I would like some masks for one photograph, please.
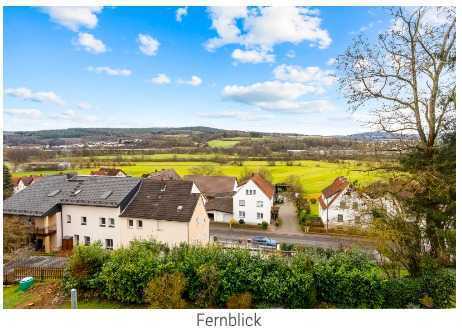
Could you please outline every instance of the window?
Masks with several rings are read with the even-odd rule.
[[[81,225],[87,225],[87,217],[83,216],[81,218]]]
[[[90,245],[90,237],[88,236],[84,236],[84,243],[86,246]]]
[[[248,189],[246,189],[246,194],[249,195],[256,195],[256,190]]]
[[[340,208],[345,209],[346,207],[346,202],[345,201],[341,201],[340,204]]]
[[[106,249],[111,250],[113,250],[113,239],[105,239],[105,243]]]
[[[342,214],[338,214],[338,222],[343,222],[343,215]]]
[[[258,221],[259,219],[263,219],[263,213],[259,212],[257,212],[257,217]]]
[[[67,215],[66,217],[67,221],[67,223],[71,223],[71,215]]]
[[[245,200],[239,200],[239,206],[245,206]]]
[[[113,227],[115,227],[115,222],[114,218],[109,218],[109,227],[115,228]]]
[[[263,201],[257,201],[256,203],[256,207],[263,207]]]
[[[75,234],[77,235],[74,235],[74,243],[76,246],[79,245],[79,235]]]
[[[245,211],[239,211],[239,217],[241,218],[245,218]]]
[[[256,190],[252,190],[252,194],[255,195],[256,195]]]
[[[129,219],[128,222],[128,226],[129,228],[133,228],[133,226],[134,224],[132,219]]]
[[[352,208],[356,210],[358,209],[358,202],[353,202],[352,204]]]
[[[105,227],[106,225],[106,218],[102,217],[100,219],[100,227]]]
[[[143,221],[142,220],[138,220],[137,222],[137,226],[138,228],[142,228],[143,226]]]

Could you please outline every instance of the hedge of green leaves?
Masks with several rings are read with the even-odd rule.
[[[329,250],[309,250],[299,251],[294,257],[264,256],[254,255],[243,249],[229,249],[225,250],[215,247],[180,246],[170,250],[156,243],[144,241],[132,243],[128,248],[119,249],[109,254],[100,246],[78,247],[71,258],[64,279],[64,285],[67,289],[75,287],[84,292],[90,292],[104,298],[124,303],[145,303],[144,293],[149,282],[158,276],[180,272],[186,280],[186,286],[182,296],[189,307],[210,308],[223,308],[231,297],[244,293],[251,294],[253,306],[263,308],[311,308],[325,305],[341,308],[402,308],[419,306],[423,296],[431,297],[433,307],[444,308],[454,305],[450,302],[455,293],[455,274],[446,270],[432,270],[417,279],[405,277],[397,279],[386,279],[380,267],[365,254],[353,251],[344,252]],[[88,273],[81,273],[82,267],[88,265]]]

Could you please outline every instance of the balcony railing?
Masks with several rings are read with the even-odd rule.
[[[34,228],[34,234],[39,235],[48,235],[56,233],[56,226],[51,226],[43,227],[37,226],[35,227]]]

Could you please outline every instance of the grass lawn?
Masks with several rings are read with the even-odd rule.
[[[61,296],[59,301],[53,302],[53,300],[60,291],[59,288],[59,282],[55,281],[45,281],[43,282],[35,282],[32,287],[25,291],[24,292],[20,290],[18,285],[3,286],[3,305],[4,309],[44,308],[51,309],[71,309],[70,298],[64,298]],[[145,306],[126,305],[119,303],[102,300],[92,299],[78,299],[78,309],[108,309],[131,308],[144,308]],[[34,304],[30,306],[29,304]]]
[[[260,168],[266,168],[271,172],[273,179],[273,183],[282,182],[286,180],[288,176],[293,175],[297,176],[301,179],[309,197],[315,197],[338,176],[346,176],[352,181],[357,180],[359,184],[367,184],[377,180],[386,178],[392,175],[390,172],[374,171],[369,171],[367,169],[378,165],[360,163],[353,161],[342,163],[333,163],[322,161],[314,161],[310,160],[296,161],[294,166],[288,166],[283,162],[276,162],[275,166],[268,166],[267,161],[246,161],[243,166],[239,166],[227,164],[223,165],[207,161],[203,161],[190,161],[156,162],[155,161],[143,162],[138,162],[132,166],[120,166],[128,175],[137,176],[166,168],[173,168],[181,175],[190,174],[191,167],[209,165],[213,166],[225,175],[239,177],[246,168],[250,170],[257,170]],[[56,174],[60,171],[38,171],[36,172],[24,172],[14,173],[14,176],[21,176],[33,174],[37,175],[44,174]],[[89,174],[92,169],[74,169],[69,171],[77,172],[80,174]]]

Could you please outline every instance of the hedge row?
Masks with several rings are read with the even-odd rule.
[[[251,255],[248,251],[239,249],[225,250],[215,247],[180,246],[170,250],[160,244],[145,241],[133,243],[127,248],[117,250],[109,254],[100,245],[82,246],[76,248],[67,268],[63,282],[65,289],[76,287],[81,292],[124,303],[141,303],[150,302],[149,297],[156,297],[156,307],[162,307],[161,298],[169,298],[167,303],[187,303],[189,307],[212,308],[232,307],[231,303],[239,303],[264,308],[311,308],[326,305],[342,308],[400,308],[420,306],[423,297],[430,298],[433,307],[445,308],[451,306],[450,298],[455,294],[455,275],[445,270],[432,271],[417,279],[406,278],[385,279],[380,268],[363,253],[314,250],[303,251],[291,258],[275,256],[266,257]],[[168,289],[162,287],[163,283],[150,281],[175,279],[181,287],[171,292],[180,299],[172,299]]]

